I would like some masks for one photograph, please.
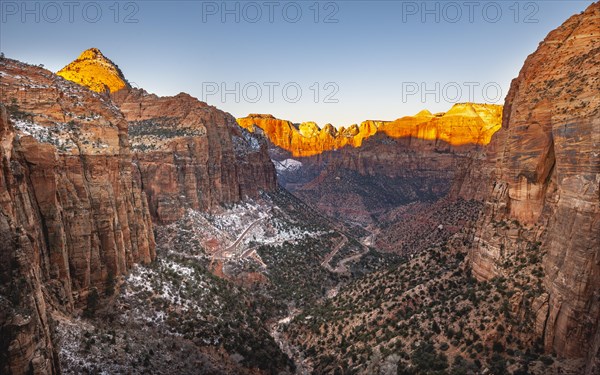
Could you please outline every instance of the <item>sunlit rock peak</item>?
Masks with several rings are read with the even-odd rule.
[[[364,141],[379,132],[393,138],[411,138],[446,142],[453,146],[472,145],[487,145],[490,141],[493,134],[501,128],[503,107],[499,105],[467,103],[460,103],[453,106],[448,112],[432,114],[429,110],[424,110],[413,116],[408,116],[392,121],[375,121],[371,120],[338,129],[329,124],[320,129],[315,122],[306,122],[296,126],[292,122],[278,119],[270,115],[252,114],[247,117],[238,119],[238,124],[252,132],[257,127],[263,130],[273,144],[290,152],[297,157],[303,157],[317,155],[325,151],[332,151],[346,146],[361,147]]]
[[[490,104],[460,103],[454,105],[448,112],[432,115],[424,111],[420,112],[415,116],[404,117],[386,124],[378,130],[393,138],[399,138],[410,137],[425,140],[443,141],[453,146],[459,146],[471,144],[478,145],[486,145],[491,141],[492,135],[501,128],[503,106]]]
[[[98,48],[92,48],[85,51],[75,60],[56,73],[60,76],[97,92],[115,92],[129,86],[129,85],[118,66],[109,59],[105,57]]]

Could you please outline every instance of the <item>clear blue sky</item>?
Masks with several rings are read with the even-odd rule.
[[[238,117],[253,113],[267,113],[296,122],[312,120],[322,124],[347,125],[367,119],[390,120],[428,108],[433,112],[445,111],[456,101],[503,101],[511,81],[518,73],[525,59],[545,36],[569,17],[584,10],[593,1],[319,1],[280,2],[276,1],[237,2],[185,1],[85,1],[65,5],[65,1],[0,1],[0,49],[8,57],[35,64],[45,64],[46,68],[57,71],[89,47],[96,47],[120,66],[129,81],[161,96],[187,92]],[[233,93],[220,97],[222,86],[239,94],[239,104]],[[423,98],[421,94],[423,88],[431,91]],[[257,99],[257,85],[263,94]],[[297,99],[297,87],[303,91]]]

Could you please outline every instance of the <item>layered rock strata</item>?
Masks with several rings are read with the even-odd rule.
[[[112,97],[123,113],[129,124],[129,132],[136,166],[149,201],[151,213],[158,223],[170,223],[180,219],[185,209],[209,210],[219,205],[234,203],[246,198],[257,197],[261,191],[273,191],[277,186],[275,170],[270,158],[264,137],[249,132],[239,127],[231,115],[183,93],[173,97],[159,97],[138,89],[117,91]]]
[[[151,219],[145,196],[132,173],[132,163],[127,134],[127,122],[115,106],[107,99],[38,67],[3,58],[0,62],[1,85],[0,102],[4,103],[0,128],[2,135],[2,166],[0,182],[0,224],[2,255],[0,284],[2,308],[2,373],[58,373],[50,339],[51,322],[48,318],[48,307],[68,313],[85,306],[90,294],[101,295],[110,291],[119,276],[126,274],[134,264],[151,262],[155,256]]]
[[[535,243],[543,260],[545,294],[535,303],[536,329],[543,339],[546,351],[570,358],[588,357],[587,372],[597,371],[600,341],[600,94],[600,3],[593,3],[584,13],[572,17],[546,37],[535,53],[528,57],[518,77],[513,81],[505,105],[503,126],[490,144],[488,159],[492,166],[485,212],[478,225],[478,245],[470,254],[475,275],[483,281],[504,274],[502,265],[504,261],[523,252],[527,243]]]
[[[408,142],[421,140],[435,143],[439,145],[445,144],[449,147],[453,146],[474,145],[485,145],[489,143],[492,135],[501,127],[502,106],[469,103],[455,104],[449,112],[434,114],[425,110],[414,116],[408,116],[392,121],[368,121],[337,129],[329,123],[320,129],[315,122],[307,122],[296,125],[288,121],[277,119],[270,115],[253,114],[237,120],[241,126],[251,131],[257,127],[263,130],[273,145],[290,152],[293,157],[305,157],[317,155],[327,151],[334,151],[347,147],[360,148],[366,140],[377,134],[384,134],[391,138],[403,138]]]
[[[427,111],[391,122],[377,121],[367,121],[358,126],[336,129],[329,125],[319,129],[313,122],[295,125],[288,121],[276,119],[270,115],[251,115],[237,121],[241,126],[253,132],[262,131],[268,138],[271,145],[270,154],[275,163],[280,183],[302,199],[330,216],[364,225],[376,224],[377,218],[388,210],[408,203],[420,201],[434,201],[449,194],[456,198],[463,197],[467,199],[484,197],[480,186],[488,177],[478,180],[477,185],[471,178],[481,163],[481,153],[493,133],[501,127],[502,106],[466,103],[456,105],[448,112],[434,115]]]

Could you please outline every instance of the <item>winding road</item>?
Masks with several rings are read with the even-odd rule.
[[[333,258],[348,242],[348,238],[344,234],[340,232],[340,235],[343,236],[343,240],[335,246],[335,248],[326,256],[321,265],[331,272],[338,273],[344,273],[348,271],[346,264],[350,262],[358,260],[369,252],[368,246],[375,242],[375,233],[369,232],[372,233],[361,242],[363,249],[360,253],[349,256],[339,261],[336,268],[332,268],[330,263]]]
[[[328,254],[327,255],[321,264],[321,266],[323,266],[327,268],[332,271],[333,271],[330,264],[329,264],[332,259],[339,251],[343,246],[345,246],[348,241],[348,239],[344,234],[340,232],[340,234],[343,238],[341,242],[337,244],[333,250]]]
[[[234,252],[237,246],[244,238],[248,233],[251,230],[262,221],[266,220],[268,218],[264,217],[263,218],[257,219],[246,228],[231,245],[223,249],[216,251],[213,255],[211,260],[210,267],[211,269],[215,259],[222,260],[229,259],[224,255],[230,252]],[[241,255],[242,257],[250,255],[257,248],[253,248],[243,252]],[[253,250],[250,252],[248,251]]]

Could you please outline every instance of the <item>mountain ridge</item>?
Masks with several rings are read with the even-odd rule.
[[[293,157],[305,157],[318,155],[324,152],[337,150],[346,146],[360,148],[364,141],[378,134],[384,134],[391,138],[411,138],[428,141],[445,142],[453,146],[476,145],[484,146],[489,143],[493,134],[500,129],[502,120],[502,106],[490,104],[464,103],[457,103],[447,112],[433,115],[428,110],[424,110],[413,116],[405,116],[392,121],[365,120],[359,125],[355,124],[345,127],[336,128],[329,124],[319,127],[315,122],[306,122],[296,125],[290,121],[278,119],[269,114],[251,114],[246,117],[237,119],[238,124],[252,132],[256,127],[260,128],[274,145],[290,152]]]
[[[101,301],[110,300],[128,275],[140,264],[152,264],[157,258],[154,230],[163,223],[178,221],[191,210],[203,212],[226,205],[231,205],[277,188],[274,168],[258,135],[252,135],[238,126],[233,116],[185,94],[162,98],[125,86],[115,92],[123,95],[113,98],[102,81],[87,81],[87,73],[80,79],[70,76],[75,82],[44,69],[1,56],[0,63],[1,84],[0,97],[0,233],[1,237],[0,288],[0,372],[19,374],[33,372],[41,374],[59,374],[64,364],[64,347],[60,348],[54,327],[66,322],[68,328],[76,316],[91,316]],[[84,50],[82,62],[100,57],[100,51]],[[148,116],[136,119],[140,107]],[[275,344],[270,343],[271,350],[279,350]],[[119,70],[120,83],[126,82]]]

